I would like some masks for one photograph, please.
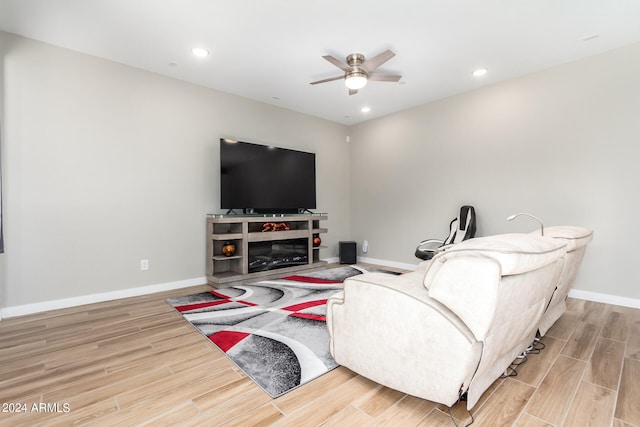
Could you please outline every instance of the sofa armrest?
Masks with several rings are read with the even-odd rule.
[[[482,351],[482,344],[476,340],[467,326],[445,306],[430,297],[422,284],[424,272],[413,272],[398,276],[381,273],[370,273],[349,278],[345,281],[344,291],[329,298],[327,305],[327,324],[330,336],[330,350],[337,363],[381,384],[418,397],[451,405],[459,399],[461,391],[466,390],[479,363]]]

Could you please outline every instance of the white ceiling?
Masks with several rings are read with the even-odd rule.
[[[259,101],[345,124],[352,124],[592,55],[640,41],[640,0],[275,0],[0,0],[0,30],[6,31]],[[342,80],[311,86],[309,82],[342,74],[340,70],[321,57],[329,54],[341,59],[355,51],[371,57],[387,49],[398,54],[377,71],[402,74],[400,83],[371,82],[356,95],[349,96]],[[191,47],[204,47],[212,53],[201,60],[191,55]],[[480,80],[469,74],[477,67],[486,67],[490,72]],[[368,115],[359,111],[362,105],[372,108]]]

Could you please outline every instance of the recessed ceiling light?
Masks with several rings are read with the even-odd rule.
[[[475,77],[480,77],[486,75],[488,71],[486,68],[480,68],[473,71],[472,74]]]
[[[599,35],[598,33],[594,33],[594,34],[587,35],[582,38],[583,41],[589,41],[595,39],[599,37]]]
[[[360,111],[363,113],[367,113],[371,111],[371,108],[367,106],[363,107],[362,107]]]
[[[200,57],[206,57],[209,55],[209,51],[203,48],[195,47],[196,48],[192,48],[192,52],[195,56]]]

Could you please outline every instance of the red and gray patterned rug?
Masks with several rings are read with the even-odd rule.
[[[329,353],[329,338],[325,319],[327,298],[341,290],[345,279],[363,273],[362,269],[350,265],[307,274],[212,290],[208,292],[166,300],[187,320],[224,352],[248,376],[273,398],[277,397],[324,374],[338,366]]]

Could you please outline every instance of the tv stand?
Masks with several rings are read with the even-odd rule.
[[[300,214],[208,214],[206,235],[207,245],[207,262],[206,271],[208,283],[215,287],[229,286],[238,283],[280,277],[289,274],[316,269],[325,265],[326,261],[319,260],[319,250],[326,246],[314,245],[314,237],[328,231],[320,226],[320,222],[328,219],[327,214],[314,213]],[[263,264],[267,266],[264,271],[255,271],[256,259],[255,252],[270,245],[295,247],[297,252],[293,258],[287,252],[283,257],[288,261],[294,258],[296,262],[283,262],[277,258]],[[286,224],[286,226],[277,227],[280,231],[263,231],[268,223]],[[235,253],[224,255],[223,248],[229,243],[235,246]]]

